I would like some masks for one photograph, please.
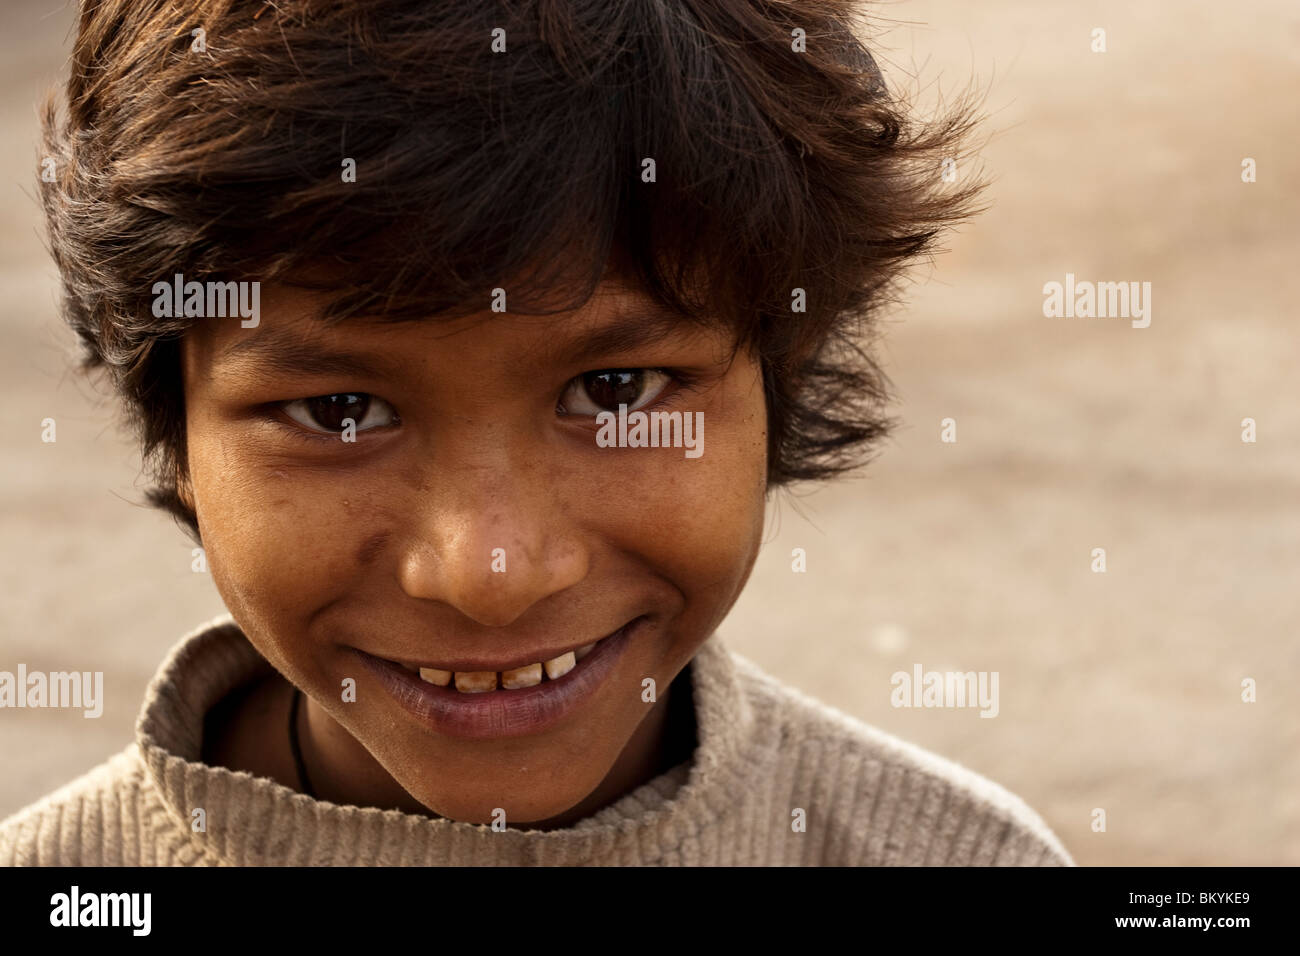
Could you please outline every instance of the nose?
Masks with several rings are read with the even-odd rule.
[[[553,481],[540,480],[536,464],[529,465],[512,456],[513,460],[473,465],[463,462],[440,470],[426,491],[421,493],[414,514],[415,526],[403,553],[399,573],[401,587],[410,597],[443,602],[484,626],[509,626],[535,604],[582,581],[588,574],[590,555],[578,528],[571,522]]]

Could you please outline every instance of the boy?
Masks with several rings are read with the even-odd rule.
[[[770,491],[853,468],[888,430],[884,377],[859,347],[901,269],[970,208],[975,188],[947,189],[937,173],[967,127],[964,115],[922,126],[887,91],[840,3],[542,2],[510,5],[346,0],[292,3],[112,0],[83,4],[64,116],[47,105],[45,150],[57,173],[42,191],[69,322],[125,400],[155,482],[149,500],[173,513],[198,542],[230,615],[189,633],[163,663],[147,694],[130,748],[0,825],[0,863],[45,865],[394,864],[1072,864],[1069,855],[1033,811],[994,783],[808,699],[727,650],[714,635],[754,567]]]

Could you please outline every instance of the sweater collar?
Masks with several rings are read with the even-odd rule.
[[[186,635],[171,651],[150,684],[136,727],[136,740],[154,789],[159,793],[173,825],[182,828],[210,862],[237,865],[436,865],[623,864],[652,863],[707,822],[725,815],[732,800],[732,786],[755,720],[741,686],[735,660],[715,634],[703,644],[690,665],[698,743],[690,760],[658,776],[572,826],[547,832],[510,828],[497,832],[487,825],[418,816],[401,811],[338,805],[301,794],[269,779],[200,762],[204,721],[207,712],[235,688],[271,670],[229,615],[224,614]],[[206,829],[196,833],[200,807]]]

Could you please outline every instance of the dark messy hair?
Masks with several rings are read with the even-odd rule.
[[[832,0],[478,0],[83,0],[63,110],[52,92],[43,107],[43,197],[51,250],[63,278],[64,314],[84,345],[86,367],[106,369],[142,442],[151,503],[168,510],[197,537],[197,520],[178,491],[187,469],[179,341],[193,319],[153,316],[153,283],[172,277],[282,281],[332,291],[325,322],[363,315],[405,320],[485,312],[494,287],[507,288],[510,312],[568,310],[582,305],[611,267],[688,320],[727,324],[761,360],[769,420],[768,487],[828,477],[860,465],[892,427],[887,380],[868,352],[875,321],[908,262],[931,251],[942,228],[971,215],[980,183],[944,184],[943,159],[958,157],[974,121],[967,102],[924,123],[886,85],[863,41],[865,23],[855,3]]]

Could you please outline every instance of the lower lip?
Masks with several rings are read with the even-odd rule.
[[[527,736],[545,731],[561,722],[592,696],[611,674],[643,618],[638,618],[611,635],[597,642],[596,647],[565,675],[527,688],[476,693],[465,693],[426,682],[399,664],[358,651],[362,660],[399,705],[436,732],[456,737],[477,739]]]

